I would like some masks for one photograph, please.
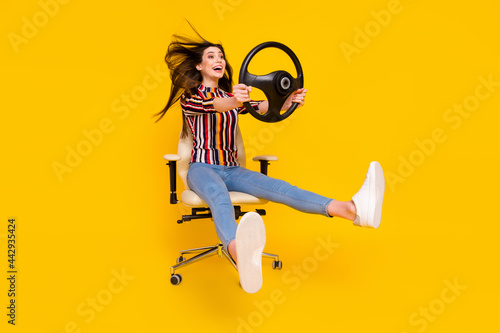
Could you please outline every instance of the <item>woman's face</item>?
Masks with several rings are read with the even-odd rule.
[[[226,63],[224,56],[221,50],[217,47],[211,47],[205,48],[202,58],[202,62],[195,67],[201,72],[203,79],[203,85],[210,85],[217,84],[219,79],[223,77],[224,75]]]

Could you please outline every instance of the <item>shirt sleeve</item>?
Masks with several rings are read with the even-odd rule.
[[[256,112],[259,112],[259,105],[264,101],[260,100],[262,101],[250,101],[250,104],[252,107]],[[241,114],[247,114],[248,112],[245,106],[243,106],[238,108],[238,113]]]
[[[185,115],[190,116],[200,115],[208,113],[216,113],[213,102],[215,98],[205,98],[196,95],[192,95],[188,96],[186,94],[181,97],[180,101],[182,109]]]

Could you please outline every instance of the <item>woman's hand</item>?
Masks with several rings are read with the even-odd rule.
[[[252,90],[252,87],[244,84],[238,84],[234,86],[233,87],[233,94],[236,99],[238,103],[238,106],[243,106],[243,103],[248,102],[251,100],[249,94]]]
[[[308,89],[302,88],[293,92],[287,99],[282,108],[282,111],[288,110],[292,104],[292,103],[296,103],[300,104],[296,107],[302,107],[305,103],[305,97],[307,90]]]
[[[233,97],[227,98],[220,98],[218,97],[214,98],[214,109],[218,112],[224,112],[243,106],[243,102],[250,102],[250,98],[249,93],[253,88],[244,84],[238,84],[233,87]]]

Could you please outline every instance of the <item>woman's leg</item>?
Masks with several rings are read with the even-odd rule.
[[[261,198],[271,201],[284,204],[303,212],[319,214],[325,215],[330,217],[337,216],[354,221],[354,225],[373,228],[378,228],[381,220],[382,206],[385,188],[385,180],[382,168],[378,162],[371,162],[365,179],[360,189],[353,197],[351,201],[339,201],[327,198],[318,194],[297,188],[282,180],[272,178],[257,172],[251,171],[241,167],[234,167],[228,172],[229,176],[224,180],[229,191],[238,191],[248,193]]]
[[[251,171],[245,168],[239,167],[233,167],[226,173],[227,177],[225,181],[227,187],[229,191],[237,191],[247,193],[277,203],[281,203],[303,212],[310,213],[319,214],[327,216],[340,216],[339,213],[343,213],[343,215],[348,215],[345,211],[345,205],[335,204],[335,200],[299,188],[281,180],[269,177],[258,172]],[[330,214],[335,211],[338,214]],[[333,208],[329,212],[329,207]]]
[[[234,240],[236,234],[237,226],[235,219],[234,209],[229,196],[228,190],[221,177],[220,171],[222,167],[200,163],[193,163],[188,170],[187,181],[190,188],[207,203],[212,213],[213,218],[217,234],[221,242],[228,248],[229,243]]]

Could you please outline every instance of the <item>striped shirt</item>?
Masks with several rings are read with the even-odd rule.
[[[193,148],[191,162],[197,162],[228,166],[238,166],[238,154],[236,142],[236,132],[238,124],[238,114],[247,112],[244,106],[224,112],[217,112],[213,105],[214,98],[226,98],[234,96],[216,87],[206,87],[200,84],[196,95],[183,94],[181,101],[182,111],[193,136]],[[260,102],[252,101],[251,105],[257,111]]]

